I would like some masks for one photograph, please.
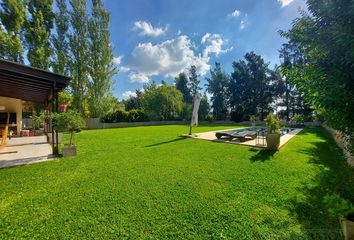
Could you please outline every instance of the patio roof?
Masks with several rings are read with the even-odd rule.
[[[0,59],[0,96],[20,99],[28,101],[37,102],[42,102],[51,101],[54,94],[64,89],[70,83],[70,78],[65,76],[60,75],[47,71],[42,70],[24,65]]]

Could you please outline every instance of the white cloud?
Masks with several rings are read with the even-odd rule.
[[[176,38],[164,41],[158,44],[146,43],[141,43],[133,50],[131,58],[128,65],[134,72],[131,75],[130,79],[135,82],[140,78],[146,82],[150,76],[157,75],[168,77],[174,77],[179,73],[187,69],[192,65],[196,65],[199,74],[204,75],[210,68],[208,63],[209,59],[195,53],[192,48],[192,43],[188,37],[183,35]],[[139,82],[143,82],[141,79]]]
[[[242,30],[246,28],[248,24],[248,14],[245,14],[245,15],[241,21],[240,22],[239,29]]]
[[[137,82],[140,83],[147,83],[149,80],[149,76],[143,73],[135,72],[131,72],[129,75],[130,82],[133,83]]]
[[[134,25],[133,30],[137,31],[141,31],[139,33],[140,36],[144,36],[157,37],[165,34],[168,28],[167,26],[164,28],[157,27],[153,27],[151,23],[144,21],[138,21],[134,23]]]
[[[135,97],[136,97],[136,92],[130,91],[126,91],[122,93],[122,95],[124,98]]]
[[[240,16],[241,15],[241,11],[236,9],[237,10],[235,10],[227,16],[230,18],[236,18]]]
[[[118,69],[119,72],[126,72],[130,71],[130,68],[125,66],[120,66]]]
[[[233,49],[232,47],[227,49],[222,49],[222,47],[224,43],[224,41],[219,34],[213,34],[207,33],[202,37],[201,42],[202,43],[208,43],[208,44],[203,51],[203,56],[207,58],[211,53],[213,53],[217,56],[221,54],[227,53]]]
[[[187,35],[181,35],[176,37],[156,44],[150,42],[144,43],[140,43],[136,46],[127,62],[126,66],[130,68],[129,78],[131,82],[147,83],[152,76],[174,77],[180,73],[189,69],[191,65],[195,65],[199,75],[205,75],[210,70],[210,66],[209,62],[212,54],[219,55],[229,51],[233,48],[225,49],[221,48],[225,43],[220,34],[216,34],[207,33],[201,38],[202,48],[195,45]],[[197,49],[201,49],[198,54]]]
[[[116,65],[120,65],[123,57],[121,54],[121,56],[115,57],[114,56],[113,61]]]
[[[277,0],[281,5],[281,7],[284,7],[288,5],[292,2],[294,1],[292,0]]]

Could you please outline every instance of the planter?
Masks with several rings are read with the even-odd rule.
[[[354,219],[350,219],[342,217],[341,219],[340,219],[344,234],[345,238],[345,240],[353,240],[354,238]]]
[[[280,141],[280,134],[276,133],[270,133],[266,135],[267,149],[273,150],[277,150],[279,149]]]
[[[76,146],[72,145],[64,145],[62,148],[62,153],[63,157],[74,156],[76,156],[77,155]]]

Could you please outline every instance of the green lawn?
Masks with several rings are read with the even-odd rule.
[[[338,192],[349,198],[354,199],[354,170],[347,167],[341,153],[327,133],[322,128],[307,128],[286,144],[279,152],[273,153],[260,150],[256,148],[191,139],[177,138],[180,134],[189,132],[187,126],[160,126],[84,131],[77,135],[78,156],[73,158],[63,158],[50,162],[0,170],[0,239],[126,239],[301,239],[336,239],[339,234],[338,219],[329,217],[322,200],[326,192]],[[230,128],[230,126],[203,126],[194,130],[199,132]]]

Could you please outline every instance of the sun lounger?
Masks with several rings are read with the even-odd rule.
[[[257,132],[255,131],[246,131],[248,130],[237,133],[239,132],[235,131],[232,131],[216,132],[215,135],[218,139],[225,138],[231,140],[235,138],[241,141],[241,142],[249,140],[252,140],[256,138],[257,136]]]

